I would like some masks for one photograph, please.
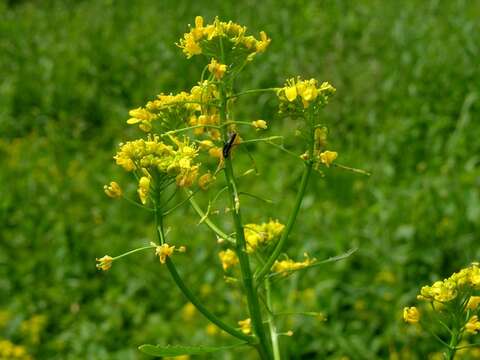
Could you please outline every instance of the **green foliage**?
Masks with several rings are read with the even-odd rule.
[[[338,162],[369,170],[373,175],[368,179],[332,168],[323,178],[317,175],[310,187],[287,254],[300,259],[304,251],[322,260],[356,247],[360,250],[344,260],[289,276],[289,291],[275,290],[274,296],[284,299],[284,310],[322,311],[327,321],[300,316],[286,317],[279,330],[295,330],[294,341],[286,337],[280,339],[292,358],[383,359],[397,355],[405,359],[424,359],[439,347],[426,336],[415,334],[402,323],[402,308],[412,303],[419,286],[444,277],[480,258],[478,235],[480,228],[480,72],[479,63],[480,5],[478,1],[284,1],[241,2],[209,1],[51,1],[0,2],[0,263],[0,309],[10,313],[8,321],[0,323],[0,337],[24,344],[36,359],[137,359],[143,356],[135,349],[141,343],[219,343],[224,335],[208,330],[199,314],[185,312],[185,302],[153,255],[136,254],[107,274],[96,272],[94,257],[148,244],[154,226],[131,205],[114,202],[103,195],[103,184],[123,176],[110,161],[112,151],[124,130],[128,110],[141,105],[152,95],[166,89],[188,89],[199,75],[197,66],[183,59],[173,45],[197,14],[211,20],[215,15],[245,24],[253,31],[264,29],[273,40],[268,51],[256,60],[255,71],[242,75],[247,89],[283,85],[286,73],[327,80],[337,88],[337,95],[325,110],[331,148],[340,152]],[[185,206],[169,220],[176,238],[183,238],[190,251],[177,261],[185,279],[219,315],[231,318],[232,322],[245,317],[241,310],[226,314],[240,300],[227,291],[218,260],[215,238],[197,230],[193,211]],[[272,205],[247,198],[242,203],[253,215],[249,222],[270,217],[284,219],[299,179],[288,157],[263,144],[253,144],[262,154],[254,159],[264,181],[257,181],[249,192],[283,200]],[[236,115],[239,120],[275,119],[276,104],[263,97],[244,99],[246,110]],[[47,317],[37,343],[21,331],[21,323],[38,313]],[[217,353],[204,358],[227,359],[254,356],[243,351],[239,354]],[[270,120],[270,126],[292,128],[288,121]],[[285,145],[298,150],[298,139],[292,137]]]

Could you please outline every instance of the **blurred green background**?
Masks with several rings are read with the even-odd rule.
[[[440,348],[427,336],[403,324],[401,308],[412,303],[419,288],[479,259],[480,197],[480,4],[478,0],[332,1],[271,0],[257,1],[10,1],[1,0],[0,11],[0,338],[25,347],[35,359],[146,359],[135,348],[141,343],[212,344],[228,342],[191,309],[152,254],[138,254],[115,264],[108,273],[97,272],[94,257],[117,254],[152,241],[153,227],[149,215],[126,203],[107,199],[101,187],[113,178],[127,185],[125,173],[111,161],[118,142],[139,135],[125,124],[128,110],[140,106],[157,93],[188,89],[197,82],[203,59],[186,60],[174,44],[198,14],[210,21],[215,15],[244,24],[254,33],[264,29],[273,40],[270,47],[247,68],[238,85],[243,89],[278,86],[295,74],[332,82],[338,93],[324,111],[324,122],[330,127],[330,147],[340,153],[338,162],[373,172],[369,178],[335,169],[313,179],[287,253],[297,259],[306,251],[320,260],[358,246],[358,251],[347,259],[295,275],[275,287],[279,310],[322,311],[327,321],[293,316],[283,323],[283,331],[294,330],[293,338],[281,338],[290,359],[426,359]],[[214,236],[201,224],[187,205],[168,220],[175,238],[189,250],[176,261],[186,280],[216,312],[232,323],[247,316],[236,289],[224,283]],[[246,221],[259,221],[274,217],[284,221],[302,168],[273,148],[258,146],[254,151],[262,175],[242,181],[241,186],[276,200],[274,206],[246,200]],[[276,116],[276,99],[266,95],[245,99],[238,117],[272,119],[269,135],[292,127]],[[221,359],[254,358],[247,350],[207,357]],[[292,134],[289,143],[300,151]],[[134,183],[126,191],[134,194]]]

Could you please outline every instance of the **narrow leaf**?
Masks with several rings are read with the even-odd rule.
[[[144,353],[153,356],[161,357],[162,356],[169,356],[192,355],[198,355],[231,349],[232,348],[246,345],[246,342],[223,346],[192,346],[170,345],[165,346],[157,345],[145,344],[140,346],[139,350]]]

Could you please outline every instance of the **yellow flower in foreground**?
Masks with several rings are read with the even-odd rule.
[[[465,326],[466,331],[472,334],[476,334],[480,329],[480,322],[478,321],[478,317],[479,316],[475,315],[473,316],[472,316]]]
[[[338,156],[337,152],[331,151],[326,151],[321,153],[320,152],[319,158],[321,163],[325,164],[328,168]]]
[[[257,121],[252,121],[252,126],[258,130],[263,129],[267,129],[267,122],[264,120],[255,120]]]
[[[111,267],[111,266],[113,259],[111,256],[105,255],[105,256],[101,258],[97,258],[96,261],[99,263],[95,265],[97,268],[102,270],[105,271],[109,270]]]
[[[281,235],[285,226],[276,220],[271,220],[267,223],[257,224],[246,224],[244,227],[244,231],[245,239],[247,243],[247,251],[250,253],[256,250],[257,247],[269,242]]]
[[[410,323],[416,323],[418,322],[420,318],[420,314],[417,308],[415,307],[405,307],[403,311],[403,317],[405,322]]]
[[[214,59],[213,58],[208,66],[208,68],[209,72],[213,74],[217,80],[221,79],[224,75],[227,70],[227,65],[223,64],[221,64]]]
[[[238,264],[239,262],[238,258],[235,252],[230,249],[228,249],[224,251],[220,251],[218,255],[222,263],[223,270],[226,271],[228,268]]]
[[[160,262],[165,265],[166,259],[166,258],[171,256],[175,250],[175,246],[169,246],[169,245],[165,243],[159,246],[155,245],[157,244],[151,243],[156,246],[155,250],[155,254],[160,257],[159,258]]]
[[[480,304],[480,296],[470,296],[467,306],[469,309],[473,310],[477,309],[479,304]]]
[[[294,86],[286,87],[284,88],[285,92],[285,97],[286,95],[287,100],[291,102],[295,100],[297,96],[297,89],[295,85]]]
[[[122,190],[117,182],[112,181],[109,185],[104,185],[104,191],[106,194],[108,196],[112,198],[118,198],[122,196]]]
[[[137,191],[142,204],[146,204],[150,187],[150,178],[144,176],[140,178]]]
[[[242,332],[247,335],[251,333],[251,320],[250,318],[246,318],[248,319],[238,321],[238,323]]]

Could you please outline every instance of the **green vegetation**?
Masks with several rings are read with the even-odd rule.
[[[119,262],[107,273],[96,271],[94,258],[149,244],[155,227],[150,218],[126,202],[111,201],[103,192],[103,184],[125,178],[111,158],[120,139],[134,137],[136,130],[125,125],[129,111],[161,91],[190,89],[200,74],[200,59],[185,60],[174,44],[198,14],[211,21],[215,15],[247,25],[253,33],[264,29],[272,39],[269,49],[241,76],[246,88],[282,86],[286,78],[300,74],[333,84],[338,92],[323,113],[329,132],[330,147],[339,152],[338,162],[367,170],[373,174],[368,178],[330,167],[323,178],[315,172],[287,250],[290,256],[300,259],[304,251],[321,260],[358,248],[351,257],[292,275],[272,295],[283,300],[284,310],[320,311],[325,317],[287,316],[278,330],[293,330],[295,336],[279,338],[293,359],[425,359],[440,349],[433,339],[403,322],[401,309],[412,304],[420,286],[444,278],[480,259],[478,236],[480,228],[480,1],[283,1],[243,2],[209,1],[21,1],[0,1],[0,266],[0,339],[23,345],[34,359],[147,359],[136,349],[141,343],[222,345],[223,335],[214,332],[200,314],[191,309],[153,253],[139,253]],[[184,278],[212,308],[232,323],[245,317],[243,309],[224,281],[215,238],[206,231],[198,231],[194,209],[184,206],[169,219],[176,238],[182,238],[189,251],[175,260]],[[266,145],[257,145],[255,159],[261,179],[248,191],[282,201],[272,204],[245,200],[252,222],[270,217],[285,220],[301,175],[282,152]],[[237,118],[247,121],[265,118],[273,129],[292,128],[292,124],[277,117],[277,103],[271,96],[246,97]],[[253,357],[255,353],[240,349],[232,354],[216,353],[205,358],[233,359]],[[285,146],[300,150],[299,139],[289,138]],[[475,358],[471,349],[462,358]],[[134,184],[125,192],[136,192]]]

